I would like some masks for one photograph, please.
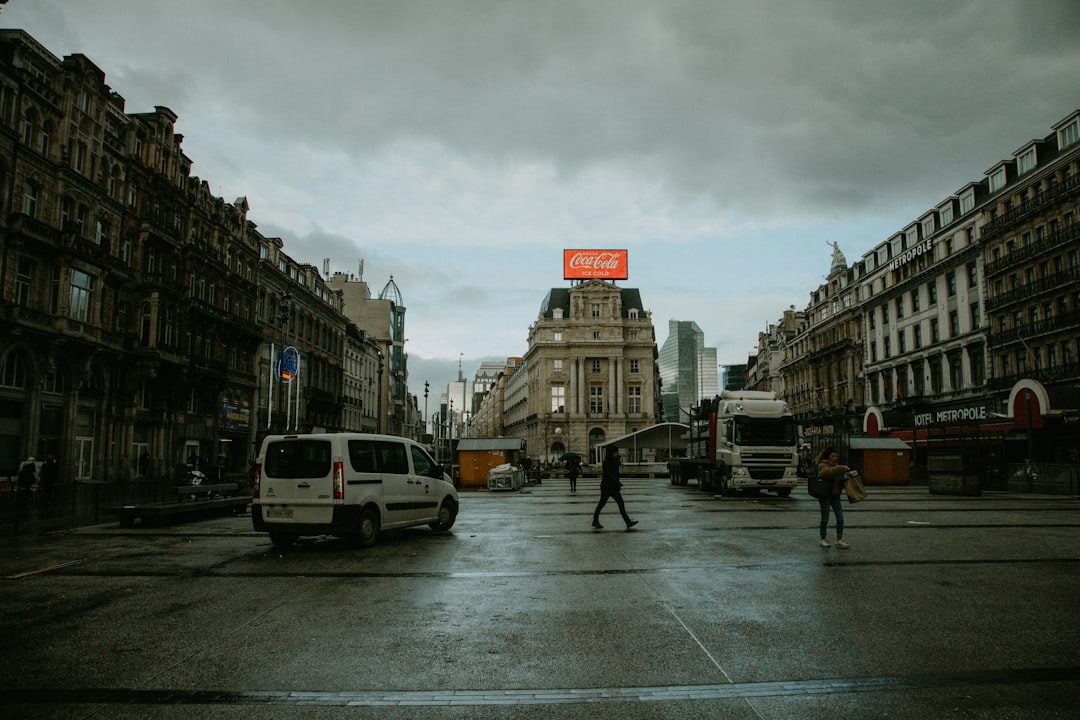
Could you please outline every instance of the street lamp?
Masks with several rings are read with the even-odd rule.
[[[427,425],[428,419],[428,405],[429,387],[429,383],[425,380],[424,387],[424,396],[425,400],[424,417],[424,433],[426,436],[428,427]]]

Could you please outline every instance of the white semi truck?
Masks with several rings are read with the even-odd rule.
[[[669,465],[672,484],[685,484],[688,479],[697,478],[701,490],[729,495],[738,490],[771,490],[786,498],[798,484],[798,429],[787,403],[769,391],[725,391],[713,399],[704,401],[693,411],[688,438],[688,457],[674,460]]]

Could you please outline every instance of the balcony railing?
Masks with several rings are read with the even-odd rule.
[[[1002,330],[991,331],[988,336],[988,342],[991,347],[998,347],[1015,341],[1019,339],[1028,340],[1038,336],[1080,325],[1080,310],[1074,310],[1032,323],[1029,323],[1002,331]]]
[[[1000,295],[989,296],[986,301],[987,311],[989,312],[1014,303],[1029,304],[1034,294],[1048,292],[1065,288],[1080,281],[1080,267],[1073,267],[1010,290]]]
[[[1038,192],[1035,198],[1026,199],[1023,203],[995,217],[982,227],[982,238],[986,239],[1003,231],[1012,225],[1038,212],[1056,200],[1059,196],[1072,192],[1080,180],[1080,176],[1072,176],[1065,181],[1054,185],[1049,189]]]
[[[987,263],[985,267],[985,273],[987,277],[1015,268],[1024,261],[1051,251],[1063,245],[1080,240],[1080,223],[1075,223],[1070,226],[1047,235],[1026,246],[1014,250],[997,259]]]

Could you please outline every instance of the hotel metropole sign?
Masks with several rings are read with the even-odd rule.
[[[907,249],[899,255],[891,260],[888,267],[890,271],[895,270],[913,260],[924,255],[930,255],[933,247],[933,243],[931,239],[926,239]]]
[[[965,403],[953,403],[936,406],[923,405],[889,410],[883,413],[883,419],[886,427],[897,429],[912,428],[920,429],[934,427],[956,427],[982,424],[988,421],[998,421],[1001,417],[995,415],[986,403],[973,401]]]

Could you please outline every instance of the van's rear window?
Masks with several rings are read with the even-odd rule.
[[[295,439],[269,443],[264,460],[263,471],[266,476],[273,478],[288,478],[307,479],[328,477],[331,470],[331,443],[326,440]]]

